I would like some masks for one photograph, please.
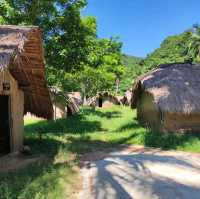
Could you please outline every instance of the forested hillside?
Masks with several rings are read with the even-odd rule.
[[[139,64],[142,60],[142,58],[137,57],[129,55],[123,55],[122,60],[122,61],[125,66],[125,71],[123,76],[121,82],[120,90],[121,94],[124,94],[131,86],[133,79],[137,77],[138,74],[141,74],[142,71],[140,70],[142,69],[140,65]]]
[[[131,55],[127,55],[125,53],[122,57],[123,64],[127,67],[132,67],[132,65],[139,63],[142,59],[142,58]]]
[[[181,34],[167,37],[161,44],[159,48],[157,49],[152,53],[147,56],[144,60],[142,64],[145,69],[148,70],[153,68],[159,65],[160,64],[170,63],[179,62],[183,62],[187,61],[188,58],[189,60],[189,46],[191,41],[191,37],[192,35],[190,31],[187,31]]]
[[[123,55],[123,62],[126,67],[125,73],[122,79],[121,84],[121,92],[123,93],[128,89],[130,88],[133,80],[138,76],[156,67],[161,64],[179,62],[183,62],[187,60],[188,58],[188,48],[190,44],[191,40],[191,31],[188,31],[181,34],[167,37],[161,44],[159,48],[156,49],[144,59],[133,56],[127,55]]]
[[[198,25],[195,25],[194,27],[189,30],[177,35],[167,37],[161,44],[159,48],[155,49],[151,54],[147,55],[147,57],[143,59],[132,56],[123,55],[123,62],[126,67],[126,71],[122,79],[121,84],[121,91],[122,93],[131,87],[131,83],[137,76],[142,74],[154,68],[155,68],[161,64],[181,62],[194,62],[199,63],[200,61],[199,54],[200,36],[199,38],[200,33],[200,29]]]

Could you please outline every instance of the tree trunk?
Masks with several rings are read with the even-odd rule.
[[[116,80],[116,94],[118,94],[119,93],[120,81],[118,77]]]

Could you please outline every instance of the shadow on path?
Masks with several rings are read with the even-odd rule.
[[[134,154],[120,154],[114,153],[109,155],[105,159],[97,161],[91,163],[91,170],[95,171],[93,174],[93,178],[91,198],[100,199],[129,199],[133,198],[140,199],[170,199],[174,198],[181,199],[199,199],[200,193],[200,164],[193,163],[198,159],[190,162],[190,157],[172,156],[140,153]],[[186,173],[187,176],[184,180],[184,177],[179,178],[175,173],[171,173],[167,174],[168,169],[172,169],[182,176]],[[154,165],[161,169],[158,173],[152,169]],[[163,171],[163,166],[167,169]],[[191,179],[187,179],[188,176]]]

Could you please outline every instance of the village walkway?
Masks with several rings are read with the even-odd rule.
[[[79,196],[80,199],[200,199],[200,155],[180,152],[165,152],[158,150],[148,149],[144,149],[132,147],[133,148],[127,148],[117,152],[110,153],[100,160],[90,161],[86,165],[81,171],[83,179],[83,188]]]

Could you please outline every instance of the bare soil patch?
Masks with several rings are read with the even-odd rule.
[[[43,158],[42,156],[38,157],[29,157],[24,155],[20,153],[13,153],[15,154],[11,154],[1,157],[0,158],[0,172],[7,172],[14,171],[19,169],[24,168],[30,164],[31,164]]]

